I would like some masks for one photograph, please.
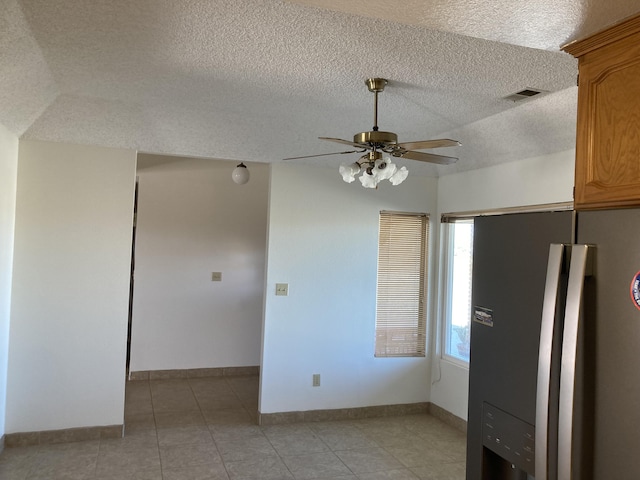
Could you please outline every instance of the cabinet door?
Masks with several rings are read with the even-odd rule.
[[[575,204],[577,209],[586,209],[640,205],[640,31],[584,54],[579,59],[579,77]]]

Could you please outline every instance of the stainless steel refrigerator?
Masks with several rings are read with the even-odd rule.
[[[636,352],[640,349],[640,209],[585,212],[548,212],[476,218],[474,230],[474,249],[467,455],[467,480],[611,480],[640,479],[640,358]]]

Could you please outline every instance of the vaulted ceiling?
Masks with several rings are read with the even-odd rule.
[[[335,145],[316,139],[320,136],[347,138],[373,127],[373,97],[363,82],[368,76],[388,78],[389,84],[380,96],[379,128],[397,133],[400,141],[455,137],[464,145],[439,152],[460,157],[456,166],[438,167],[402,160],[411,171],[434,175],[471,169],[571,149],[575,141],[577,61],[559,50],[562,44],[583,37],[640,11],[637,0],[545,0],[528,2],[473,0],[290,0],[3,0],[0,32],[0,123],[23,138],[129,148],[145,152],[244,161],[279,162],[286,157],[341,151]],[[545,93],[519,103],[504,98],[525,88],[540,89]],[[346,159],[339,155],[297,161],[333,167]]]

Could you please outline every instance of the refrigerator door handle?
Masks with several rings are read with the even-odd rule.
[[[551,244],[549,252],[542,315],[539,349],[537,385],[535,441],[535,480],[547,480],[549,476],[549,458],[548,445],[549,411],[551,380],[551,360],[556,312],[562,267],[566,246],[562,244]]]
[[[564,322],[560,380],[558,442],[558,480],[572,480],[572,432],[574,408],[574,397],[579,323],[585,277],[588,273],[591,247],[587,245],[572,245],[571,256]]]

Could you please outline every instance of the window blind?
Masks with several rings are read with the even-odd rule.
[[[388,357],[424,356],[426,345],[426,307],[425,303],[426,286],[428,231],[428,215],[392,212],[380,212],[376,324],[375,357]]]

